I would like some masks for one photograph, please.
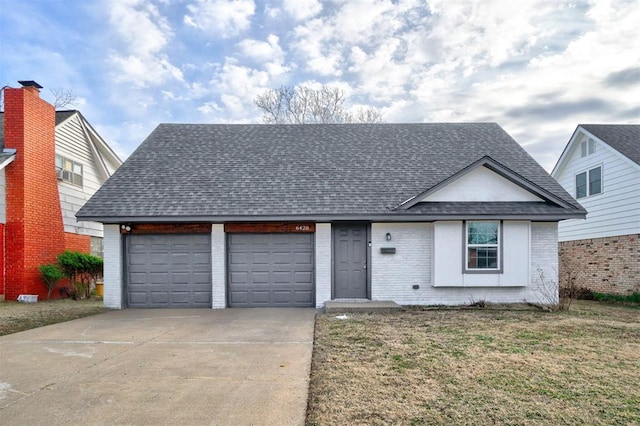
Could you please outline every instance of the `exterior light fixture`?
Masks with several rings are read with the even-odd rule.
[[[388,233],[390,232],[386,233],[386,239],[387,241],[391,241],[392,238],[390,233]]]

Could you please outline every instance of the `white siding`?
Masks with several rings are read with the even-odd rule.
[[[83,187],[58,180],[58,185],[65,232],[102,237],[102,224],[95,222],[77,221],[75,215],[88,199],[99,189],[103,182],[99,174],[94,157],[85,134],[79,117],[76,115],[71,117],[56,127],[56,153],[79,163],[83,166]]]
[[[332,267],[332,237],[331,224],[327,223],[316,223],[315,242],[315,291],[316,307],[320,308],[324,307],[324,302],[331,299]]]
[[[434,237],[434,244],[437,244],[434,248],[434,286],[462,286],[464,282],[461,270],[463,262],[462,258],[463,254],[462,243],[463,236],[462,231],[462,222],[458,221],[452,222],[447,222],[444,221],[435,223]]]
[[[122,257],[122,247],[120,230],[118,225],[104,225],[104,304],[105,308],[122,309],[123,282],[122,277],[123,272]]]
[[[576,197],[575,186],[575,176],[579,173],[601,166],[602,170],[602,193],[597,195],[585,197],[578,200],[588,211],[587,220],[577,219],[567,220],[560,223],[559,228],[559,241],[568,241],[640,233],[640,167],[598,139],[596,152],[581,158],[580,147],[582,136],[578,136],[572,144],[572,151],[568,152],[563,167],[553,174],[556,179],[572,196]]]
[[[211,249],[212,259],[212,308],[217,309],[226,308],[226,240],[223,224],[212,224],[212,245]]]
[[[5,224],[6,222],[6,187],[5,168],[0,169],[0,223]]]
[[[429,195],[422,200],[423,202],[472,201],[484,201],[488,202],[507,201],[544,201],[527,190],[526,190],[494,172],[485,167],[480,167],[468,173],[439,190],[434,193]]]
[[[434,243],[436,248],[434,255],[434,287],[454,287],[458,286],[469,287],[512,287],[529,285],[530,269],[530,234],[529,221],[504,221],[502,229],[502,244],[501,251],[502,273],[463,273],[464,238],[462,221],[440,222],[435,223]]]

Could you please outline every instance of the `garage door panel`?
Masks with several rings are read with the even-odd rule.
[[[211,307],[211,259],[210,234],[165,234],[163,235],[127,235],[127,294],[129,307]]]
[[[303,272],[295,272],[294,277],[294,283],[299,284],[309,285],[312,284],[313,280],[313,276],[311,272],[305,272],[307,271]]]
[[[228,283],[229,305],[235,307],[283,306],[296,307],[313,306],[313,273],[314,269],[313,256],[313,234],[228,234]],[[298,289],[302,290],[300,294],[295,293]]]
[[[169,301],[169,295],[167,291],[153,291],[149,292],[149,298],[151,302],[151,303],[160,304],[167,304]]]
[[[274,272],[272,275],[272,280],[271,280],[275,285],[280,284],[291,284],[293,281],[293,273],[289,271],[285,272]]]

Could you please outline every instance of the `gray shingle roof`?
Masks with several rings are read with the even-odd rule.
[[[625,125],[611,124],[581,124],[580,126],[612,147],[636,163],[640,165],[640,125],[635,125],[629,124]]]
[[[140,220],[241,220],[273,218],[348,218],[399,217],[414,218],[418,215],[412,209],[391,211],[394,207],[426,190],[484,156],[488,156],[521,176],[565,201],[570,207],[556,209],[557,217],[584,215],[584,209],[498,125],[492,123],[448,124],[343,124],[321,125],[242,125],[160,124],[119,169],[85,205],[78,213],[78,218],[113,222]],[[512,206],[504,205],[505,215]]]

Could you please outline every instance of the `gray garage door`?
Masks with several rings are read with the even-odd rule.
[[[313,277],[314,273],[313,246],[313,234],[233,234],[228,234],[228,298],[230,307],[310,307],[314,305]]]
[[[211,234],[166,234],[162,235],[127,235],[126,269],[127,279],[127,305],[132,308],[156,308],[211,307]]]

